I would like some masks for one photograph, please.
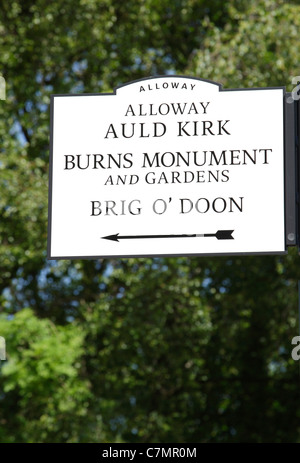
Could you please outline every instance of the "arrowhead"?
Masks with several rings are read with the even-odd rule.
[[[118,235],[120,234],[114,234],[116,235],[111,235],[103,237],[101,238],[104,239],[105,239],[118,242],[119,241],[118,239]]]
[[[221,230],[217,231],[216,235],[215,235],[218,240],[221,240],[234,239],[234,236],[233,238],[232,233],[235,231],[233,230]]]

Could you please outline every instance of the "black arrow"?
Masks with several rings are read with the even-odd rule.
[[[209,234],[194,234],[160,235],[125,235],[123,236],[118,234],[102,237],[102,239],[105,239],[118,242],[123,239],[146,239],[169,238],[183,238],[206,237],[215,237],[219,240],[227,240],[234,239],[232,235],[234,230],[220,230],[215,233]]]

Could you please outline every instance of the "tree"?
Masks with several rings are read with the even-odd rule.
[[[259,0],[252,2],[234,2],[183,0],[144,0],[120,2],[114,0],[38,1],[14,0],[9,6],[3,2],[0,14],[1,73],[6,80],[6,101],[0,101],[0,256],[0,335],[6,337],[8,362],[1,362],[0,442],[299,442],[298,366],[291,358],[291,340],[297,333],[297,300],[298,258],[294,249],[285,256],[198,258],[127,259],[56,261],[46,261],[49,119],[49,97],[51,93],[105,92],[122,83],[151,75],[168,73],[190,75],[217,81],[228,87],[291,86],[291,75],[297,75],[299,48],[297,33],[299,22],[299,6],[294,2]]]

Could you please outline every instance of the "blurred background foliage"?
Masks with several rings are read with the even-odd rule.
[[[49,102],[51,93],[111,92],[114,87],[132,80],[154,75],[175,74],[193,76],[220,82],[225,88],[279,86],[292,90],[291,78],[300,74],[300,7],[298,1],[144,0],[35,0],[2,0],[0,4],[0,74],[6,79],[6,100],[0,103],[0,335],[6,337],[7,361],[0,363],[0,442],[300,442],[299,367],[291,358],[291,339],[298,334],[297,305],[297,281],[300,277],[299,259],[296,249],[290,249],[287,256],[233,257],[205,258],[201,257],[52,261],[46,260],[49,145]]]

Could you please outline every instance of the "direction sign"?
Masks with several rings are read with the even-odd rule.
[[[275,253],[285,253],[284,110],[284,88],[225,90],[217,83],[194,78],[175,76],[161,76],[129,83],[116,89],[112,94],[52,95],[48,259],[180,255],[201,255]]]

